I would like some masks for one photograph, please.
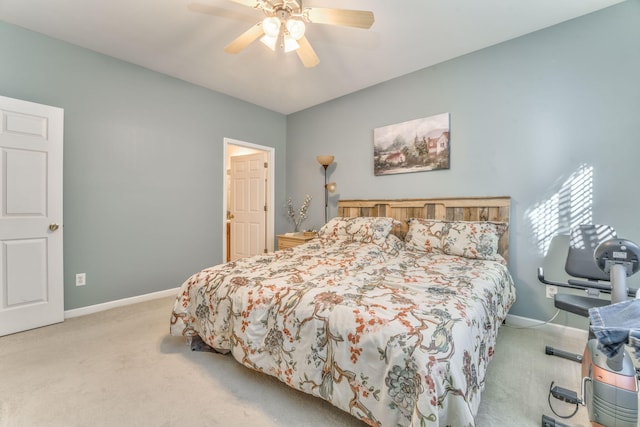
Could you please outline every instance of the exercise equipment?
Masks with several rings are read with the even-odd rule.
[[[546,285],[585,290],[589,296],[559,293],[554,296],[554,305],[559,309],[589,317],[589,309],[605,307],[610,304],[618,304],[615,309],[630,297],[640,296],[636,289],[627,288],[626,278],[636,273],[640,268],[640,247],[628,240],[618,238],[613,227],[598,225],[581,225],[572,231],[565,269],[569,275],[587,280],[570,279],[565,283],[546,279],[542,268],[537,269],[539,280]],[[590,327],[589,338],[582,356],[547,346],[545,353],[582,363],[581,398],[573,391],[550,384],[549,403],[553,413],[562,418],[570,418],[577,412],[579,404],[587,407],[590,422],[595,427],[638,427],[638,373],[634,367],[631,354],[624,349],[610,358],[598,347],[598,340]],[[557,414],[551,403],[551,397],[577,405],[573,413],[565,416]],[[567,426],[543,414],[542,427]],[[611,294],[611,300],[596,298],[599,292]],[[606,328],[617,328],[622,325],[608,324]]]

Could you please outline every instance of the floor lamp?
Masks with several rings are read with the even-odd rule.
[[[324,170],[324,182],[325,204],[325,225],[328,220],[328,193],[330,192],[332,193],[336,191],[337,186],[335,182],[327,183],[327,168],[332,164],[334,160],[334,156],[328,155],[321,155],[317,157],[318,162],[323,166]]]

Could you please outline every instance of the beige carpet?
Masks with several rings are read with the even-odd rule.
[[[232,357],[211,353],[190,351],[182,338],[168,336],[169,316],[173,298],[164,298],[68,320],[64,323],[0,338],[0,427],[79,426],[252,426],[361,426],[365,425],[321,400],[291,389],[275,379],[240,366]],[[581,351],[583,343],[536,330],[519,330],[501,327],[498,343],[477,420],[477,427],[510,426],[539,426],[542,413],[549,414],[547,394],[551,380],[576,391],[579,383],[579,364],[544,355],[545,342],[573,351]],[[574,427],[587,426],[586,410],[581,408],[577,416],[564,422]],[[558,401],[558,411],[570,412],[571,407]]]

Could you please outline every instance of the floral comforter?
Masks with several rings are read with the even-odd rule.
[[[276,377],[292,387],[322,398],[372,426],[473,426],[490,359],[493,354],[498,328],[515,299],[514,287],[508,269],[499,262],[468,259],[449,255],[385,249],[373,243],[348,243],[315,239],[309,243],[290,249],[253,257],[206,269],[195,274],[182,285],[172,312],[170,330],[173,335],[199,336],[217,351],[231,352],[237,361],[251,368]]]

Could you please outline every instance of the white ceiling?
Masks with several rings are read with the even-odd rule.
[[[305,69],[295,53],[273,52],[257,40],[238,55],[223,53],[223,47],[265,16],[262,12],[228,0],[199,0],[210,14],[197,13],[188,7],[194,0],[0,0],[0,19],[37,32],[212,89],[281,113],[289,114],[470,52],[550,26],[622,2],[619,0],[305,0],[303,6],[374,11],[375,22],[369,30],[309,23],[306,36],[320,59],[320,65]]]

